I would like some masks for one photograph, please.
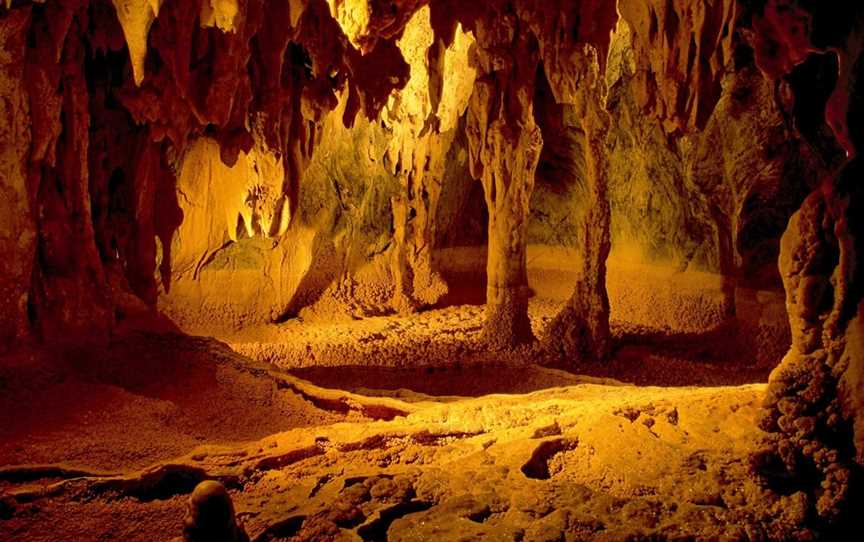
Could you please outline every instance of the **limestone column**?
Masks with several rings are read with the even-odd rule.
[[[544,343],[546,347],[569,361],[602,360],[608,357],[610,348],[609,303],[606,286],[606,263],[611,247],[611,214],[607,191],[606,141],[609,125],[609,117],[599,95],[592,95],[589,88],[582,106],[567,106],[579,120],[579,124],[584,135],[585,180],[588,198],[586,205],[587,212],[581,225],[580,244],[581,257],[578,262],[577,283],[569,300],[547,329],[544,336]]]
[[[534,185],[535,172],[542,148],[542,137],[533,115],[534,84],[538,60],[535,40],[518,23],[515,18],[502,15],[493,20],[478,24],[477,33],[479,71],[468,111],[468,132],[471,174],[482,182],[489,214],[488,241],[486,318],[483,331],[483,339],[489,347],[497,349],[511,348],[534,340],[528,315],[528,290],[526,266],[526,233],[530,198]]]
[[[577,264],[577,282],[572,294],[562,310],[544,332],[543,341],[545,348],[570,362],[605,359],[610,354],[609,304],[606,286],[606,263],[611,247],[611,215],[607,189],[608,182],[607,139],[611,120],[606,108],[607,91],[601,51],[594,45],[552,41],[544,45],[544,63],[550,88],[557,103],[563,105],[565,127],[569,131],[580,133],[584,142],[581,147],[585,164],[584,177],[587,199],[584,205],[586,212],[580,227],[579,250],[581,254]]]

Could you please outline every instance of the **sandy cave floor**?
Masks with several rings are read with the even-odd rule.
[[[524,393],[567,383],[577,383],[569,373],[559,373],[549,379],[540,377],[525,379],[523,370],[509,371],[508,366],[530,363],[546,366],[559,364],[537,348],[527,348],[509,355],[487,352],[479,341],[484,315],[483,305],[457,305],[406,316],[369,317],[361,320],[333,321],[306,321],[296,319],[277,325],[250,326],[238,331],[223,331],[217,335],[239,353],[259,361],[270,363],[323,386],[371,393],[402,388],[432,395],[475,396],[492,393]],[[615,352],[611,362],[582,364],[576,369],[580,375],[618,380],[639,385],[677,386],[714,386],[764,382],[779,359],[761,359],[739,339],[740,331],[732,324],[703,332],[681,333],[662,328],[650,328],[612,319]],[[528,308],[535,334],[539,336],[562,307],[563,302],[533,297]],[[191,332],[209,334],[212,330],[192,327]]]
[[[318,327],[293,323],[266,329],[250,347],[255,330],[246,330],[246,348],[275,364],[249,359],[212,339],[134,333],[116,340],[108,352],[20,353],[0,364],[0,410],[5,414],[0,433],[0,540],[169,540],[179,534],[186,496],[198,481],[215,476],[230,488],[239,516],[253,540],[552,540],[565,539],[628,540],[644,536],[709,539],[791,539],[805,509],[797,495],[781,496],[761,487],[748,475],[748,457],[762,438],[753,421],[764,389],[766,372],[718,347],[728,343],[729,329],[698,337],[667,337],[615,327],[620,343],[614,363],[604,368],[587,368],[588,377],[537,365],[537,352],[527,349],[520,360],[487,358],[471,343],[483,308],[470,306],[426,312],[412,319],[393,317],[338,324],[335,335],[363,348],[344,352],[349,363],[375,353],[397,359],[443,321],[451,324],[453,356],[424,367],[370,366],[279,369],[291,365],[266,348],[290,337],[306,351],[321,347],[297,340],[301,332],[312,338],[327,335]],[[532,304],[535,325],[543,326],[546,308]],[[243,352],[237,335],[224,339]],[[427,356],[443,338],[428,341]]]

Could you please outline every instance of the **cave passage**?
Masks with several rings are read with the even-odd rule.
[[[75,0],[6,0],[0,11],[0,542],[74,540],[280,541],[583,540],[833,540],[858,527],[864,477],[864,192],[859,153],[864,137],[864,5],[794,0]]]

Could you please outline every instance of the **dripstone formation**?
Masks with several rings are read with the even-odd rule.
[[[0,350],[10,352],[24,345],[103,344],[128,323],[166,324],[166,316],[181,329],[236,329],[299,317],[309,322],[349,321],[377,315],[409,314],[438,305],[458,289],[457,272],[482,275],[486,292],[482,340],[487,350],[509,352],[534,343],[567,367],[610,358],[615,348],[609,314],[627,294],[609,286],[610,256],[636,256],[678,271],[714,273],[722,278],[719,320],[743,321],[758,292],[785,289],[791,347],[771,376],[759,426],[768,433],[763,451],[752,458],[754,472],[769,488],[803,495],[817,533],[843,519],[864,465],[864,237],[861,151],[864,147],[864,5],[800,0],[386,0],[7,0],[0,13]],[[562,309],[537,338],[529,315],[531,246],[566,248],[576,255],[576,283]],[[480,265],[458,267],[440,254],[480,246]],[[742,324],[740,337],[755,349],[771,349],[758,330]]]

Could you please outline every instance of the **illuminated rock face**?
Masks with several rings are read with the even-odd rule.
[[[707,3],[676,0],[665,2],[656,1],[622,0],[618,5],[621,16],[630,26],[636,38],[634,50],[635,62],[640,68],[633,83],[639,105],[654,115],[668,132],[686,132],[695,127],[703,127],[720,96],[720,82],[727,64],[731,60],[738,3],[733,0],[725,0]]]
[[[661,0],[505,1],[203,0],[61,0],[7,3],[0,11],[0,256],[0,348],[9,349],[27,341],[105,340],[125,320],[155,317],[157,307],[178,323],[238,327],[300,316],[313,322],[413,311],[439,303],[453,285],[447,284],[434,251],[473,241],[486,247],[484,340],[490,348],[506,350],[536,341],[528,316],[528,244],[546,244],[578,253],[576,286],[541,338],[544,348],[572,365],[609,356],[611,304],[606,281],[609,252],[689,271],[710,271],[722,280],[721,320],[737,315],[740,291],[785,287],[792,347],[771,378],[762,427],[774,436],[758,462],[762,471],[787,473],[824,520],[835,519],[864,456],[862,377],[860,173],[862,12],[852,1],[832,10],[805,1]]]
[[[179,11],[172,2],[149,3],[136,10],[132,2],[97,6],[93,36],[81,36],[109,52],[93,70],[114,70],[121,79],[102,82],[93,104],[112,98],[110,111],[93,106],[99,155],[91,158],[97,250],[114,296],[134,305],[135,296],[152,305],[159,291],[163,308],[182,321],[213,320],[212,309],[231,306],[215,319],[229,326],[277,320],[297,313],[321,295],[321,283],[345,282],[333,292],[348,305],[366,306],[354,315],[411,310],[436,303],[448,288],[435,263],[434,251],[460,227],[452,197],[465,202],[467,169],[462,166],[473,138],[466,133],[465,111],[479,66],[469,66],[469,51],[483,17],[502,25],[494,16],[448,2],[398,2],[395,14],[374,3],[295,2],[238,7],[232,2],[201,2],[200,11]],[[556,106],[562,108],[573,142],[588,141],[564,162],[572,164],[574,184],[588,187],[573,193],[572,213],[562,212],[540,171],[538,191],[529,189],[535,175],[526,174],[518,203],[533,214],[503,206],[490,221],[501,239],[524,229],[514,244],[483,235],[476,240],[519,253],[525,243],[547,242],[560,231],[557,214],[571,227],[563,242],[585,253],[571,311],[563,315],[569,346],[551,345],[572,360],[605,356],[608,314],[603,267],[611,238],[620,249],[634,244],[650,253],[672,250],[672,264],[731,274],[736,265],[735,234],[720,235],[719,228],[734,229],[739,210],[753,194],[744,187],[730,201],[698,203],[723,174],[724,164],[705,166],[728,133],[686,144],[705,151],[643,175],[632,174],[632,164],[656,165],[669,143],[642,134],[631,143],[646,152],[618,152],[626,124],[645,104],[621,107],[621,95],[637,102],[639,69],[601,81],[604,71],[617,70],[622,61],[606,62],[611,55],[623,54],[639,65],[643,54],[658,47],[653,34],[631,31],[626,19],[618,24],[627,37],[609,37],[618,15],[609,2],[553,3],[526,2],[491,7],[491,13],[510,12],[535,51],[501,56],[501,51],[474,54],[489,74],[510,73],[512,62],[535,62]],[[316,166],[313,153],[324,142],[333,158],[356,142],[369,147],[368,155],[332,189],[324,157]],[[640,212],[645,195],[661,188],[669,194],[659,220]],[[123,153],[111,152],[110,123],[141,142]],[[33,115],[37,143],[59,129],[40,106]],[[492,271],[519,277],[522,257],[493,256]],[[72,9],[35,6],[33,19],[74,20]],[[312,218],[319,194],[337,219]],[[214,54],[190,65],[181,57],[210,46]],[[525,76],[524,103],[533,108],[535,77]],[[533,113],[526,114],[526,146],[536,146]],[[300,178],[312,166],[306,189],[313,193],[303,211]],[[518,288],[505,295],[524,308],[525,279]],[[679,48],[686,36],[663,31],[663,39]],[[736,110],[722,111],[713,122],[722,129]],[[50,82],[40,67],[31,78],[34,87]],[[131,43],[145,33],[152,44],[149,52]],[[242,286],[227,287],[240,279],[232,260],[244,261]],[[506,134],[514,157],[522,158],[519,141]],[[60,45],[43,39],[49,58]],[[183,199],[189,182],[200,198]],[[528,339],[524,314],[518,327],[523,340]],[[563,148],[554,136],[542,149]],[[710,15],[694,11],[692,26]],[[357,112],[381,122],[357,122]],[[214,198],[216,210],[196,200]],[[153,163],[160,161],[142,173],[137,163]],[[520,125],[503,112],[503,124]],[[777,224],[793,209],[777,212]],[[123,220],[112,205],[130,213]],[[574,344],[576,335],[586,337],[581,347]],[[640,116],[643,131],[653,122]],[[271,292],[262,297],[250,293],[256,289]],[[200,295],[212,301],[202,305],[195,300]],[[340,119],[354,128],[338,129]],[[745,129],[758,121],[742,120]]]
[[[145,75],[145,61],[147,53],[149,31],[158,14],[162,0],[114,0],[117,17],[123,30],[132,66],[134,80],[136,84],[140,85]]]
[[[468,52],[474,40],[458,27],[450,46],[436,39],[431,27],[431,10],[425,6],[414,14],[397,44],[411,67],[411,76],[405,88],[393,94],[384,112],[384,122],[392,134],[385,157],[400,185],[400,190],[392,200],[394,250],[392,269],[395,290],[391,306],[399,312],[409,312],[420,306],[434,304],[447,290],[446,284],[434,267],[432,255],[437,211],[446,167],[446,158],[453,143],[457,124],[467,107],[475,76],[474,69],[468,65]]]

